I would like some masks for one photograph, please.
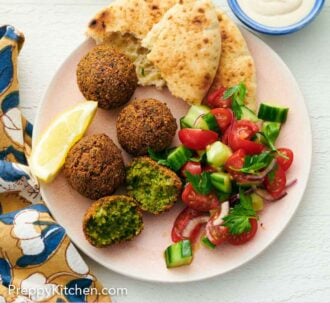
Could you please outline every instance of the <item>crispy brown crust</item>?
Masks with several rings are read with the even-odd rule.
[[[132,96],[137,86],[138,82],[134,65],[126,56],[114,50],[108,45],[99,45],[93,49],[82,58],[78,65],[76,74],[79,88],[86,99],[91,100],[98,101],[100,107],[106,109],[110,109],[119,107],[127,103]]]
[[[95,200],[105,196],[110,195],[125,181],[125,165],[120,150],[108,136],[104,134],[94,134],[96,135],[86,136],[73,146],[69,152],[64,167],[64,174],[71,186],[80,193],[86,197]]]
[[[166,104],[154,99],[139,99],[134,101],[123,109],[121,111],[118,117],[117,124],[117,134],[118,140],[124,150],[135,156],[147,155],[149,147],[157,152],[163,150],[170,146],[177,129],[177,123]]]
[[[88,223],[95,214],[97,210],[101,207],[110,203],[114,201],[123,201],[129,203],[134,203],[135,206],[136,204],[136,211],[142,221],[142,213],[138,205],[134,199],[128,196],[124,195],[116,195],[114,196],[107,196],[100,199],[92,203],[90,207],[87,210],[83,218],[83,231],[86,238],[90,244],[96,247],[100,248],[108,246],[112,244],[106,245],[102,245],[100,246],[96,244],[92,241],[87,232],[87,225]],[[143,228],[142,226],[140,233],[142,232]],[[134,238],[133,236],[132,239]]]
[[[153,214],[156,215],[163,213],[171,209],[178,199],[182,190],[182,182],[181,180],[175,172],[164,166],[157,163],[157,162],[146,156],[140,156],[142,157],[137,157],[132,160],[128,167],[130,167],[135,164],[133,163],[140,162],[146,162],[163,173],[164,175],[168,176],[173,180],[173,184],[176,189],[177,192],[175,196],[175,200],[170,204],[165,207],[162,211],[158,212],[151,212],[150,210],[143,208],[140,204],[139,206],[142,210]],[[128,192],[128,195],[130,195],[130,192]]]

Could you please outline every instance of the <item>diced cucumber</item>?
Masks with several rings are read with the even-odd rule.
[[[225,173],[217,172],[215,172],[210,175],[212,185],[218,190],[225,193],[230,193],[232,190],[231,179],[229,174]]]
[[[210,108],[206,107],[208,106],[198,105],[193,105],[188,111],[188,112],[185,117],[184,117],[180,120],[180,124],[184,126],[181,128],[192,128],[199,117],[210,112]]]
[[[219,131],[219,127],[216,120],[215,116],[211,113],[207,113],[198,118],[197,120],[193,126],[193,128],[198,128],[202,129],[207,130]]]
[[[262,120],[274,122],[285,123],[286,121],[289,108],[280,106],[272,105],[264,103],[261,103],[260,106],[258,114],[258,118],[262,119]]]
[[[252,193],[251,196],[252,204],[254,211],[258,212],[263,210],[264,206],[264,202],[262,198],[258,194],[254,193]]]
[[[281,128],[281,124],[277,122],[273,122],[265,121],[262,126],[261,132],[265,134],[270,140],[273,144],[274,144],[280,133]]]
[[[208,238],[209,237],[203,236],[201,239],[201,243],[206,247],[210,249],[215,249],[216,245],[213,244]]]
[[[219,131],[219,128],[216,119],[207,106],[199,105],[200,106],[194,105],[189,110],[186,116],[180,119],[180,124],[181,128],[197,128],[207,130]]]
[[[259,120],[259,119],[255,113],[251,110],[245,106],[241,106],[242,113],[241,118],[243,120],[248,120],[254,122],[258,122]]]
[[[167,157],[167,162],[168,160],[169,165],[174,171],[178,171],[192,156],[193,154],[191,150],[182,145],[178,147],[171,151]]]
[[[219,168],[224,165],[227,160],[232,154],[232,152],[230,148],[226,145],[219,141],[217,141],[207,147],[206,151],[207,163],[212,166],[216,168]]]
[[[180,127],[181,129],[186,128],[191,128],[186,124],[185,119],[185,117],[181,117],[180,120]]]
[[[179,267],[184,265],[188,265],[192,262],[193,256],[191,244],[189,240],[184,240],[177,243],[170,245],[165,251],[165,259],[167,268],[172,268]]]

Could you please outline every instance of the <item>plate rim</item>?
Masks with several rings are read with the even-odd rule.
[[[243,30],[243,34],[246,33],[252,36],[255,41],[272,52],[282,66],[288,73],[293,83],[293,85],[301,96],[301,99],[304,105],[304,111],[306,112],[309,141],[309,156],[306,181],[296,206],[290,217],[281,229],[267,244],[264,248],[239,264],[219,273],[205,276],[199,276],[195,278],[183,279],[156,279],[145,276],[144,277],[119,270],[115,267],[111,269],[111,265],[105,263],[96,255],[94,255],[79,245],[69,231],[65,228],[61,224],[56,218],[55,213],[47,200],[43,191],[44,183],[40,182],[40,192],[43,200],[55,221],[61,225],[74,245],[87,256],[108,270],[132,279],[142,281],[153,283],[172,284],[192,283],[210,279],[224,275],[232,271],[240,268],[258,257],[272,246],[274,242],[278,239],[291,222],[300,206],[307,189],[311,174],[313,147],[311,122],[305,98],[295,77],[287,65],[283,60],[268,44],[255,34],[239,24],[240,29]],[[55,84],[55,77],[57,77],[64,63],[74,56],[83,45],[91,41],[90,37],[79,43],[75,48],[59,65],[56,69],[40,101],[34,123],[34,126],[32,138],[32,147],[36,139],[36,135],[40,133],[40,129],[39,125],[41,114],[42,105],[43,105],[53,84]]]

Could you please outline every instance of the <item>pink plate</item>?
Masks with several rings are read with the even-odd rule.
[[[61,173],[52,184],[42,184],[42,196],[56,220],[63,226],[75,244],[86,254],[104,266],[121,274],[143,280],[163,282],[186,282],[204,279],[225,273],[242,265],[258,255],[275,240],[286,226],[296,211],[304,193],[310,172],[312,151],[310,121],[303,97],[294,78],[285,64],[265,43],[247,31],[243,32],[256,63],[258,80],[258,99],[289,106],[290,110],[287,122],[284,126],[278,144],[293,149],[295,153],[295,162],[288,174],[289,179],[298,178],[298,183],[291,188],[287,197],[267,206],[261,217],[262,226],[254,240],[244,246],[238,247],[227,245],[212,251],[200,246],[196,247],[193,261],[190,266],[169,270],[165,266],[163,251],[171,243],[170,234],[173,222],[183,206],[180,202],[170,211],[159,216],[144,215],[145,229],[141,235],[129,243],[123,243],[104,249],[93,248],[85,239],[82,230],[82,218],[91,201],[81,196],[68,185]],[[59,69],[45,94],[36,122],[34,140],[41,133],[58,113],[84,99],[77,87],[75,74],[77,64],[83,55],[94,46],[92,40],[87,40],[75,50]],[[184,115],[188,108],[186,104],[170,95],[168,91],[159,91],[153,88],[139,88],[133,97],[140,98],[152,97],[166,102],[177,119]],[[103,110],[99,110],[87,134],[106,132],[117,144],[115,126],[117,111],[108,112]],[[125,154],[125,161],[129,161],[129,156]],[[179,144],[177,138],[173,144]]]

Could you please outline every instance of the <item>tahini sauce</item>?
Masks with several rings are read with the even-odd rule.
[[[251,18],[256,21],[264,25],[274,27],[282,27],[291,25],[297,23],[309,14],[315,4],[315,0],[238,0],[238,3],[243,11]]]

